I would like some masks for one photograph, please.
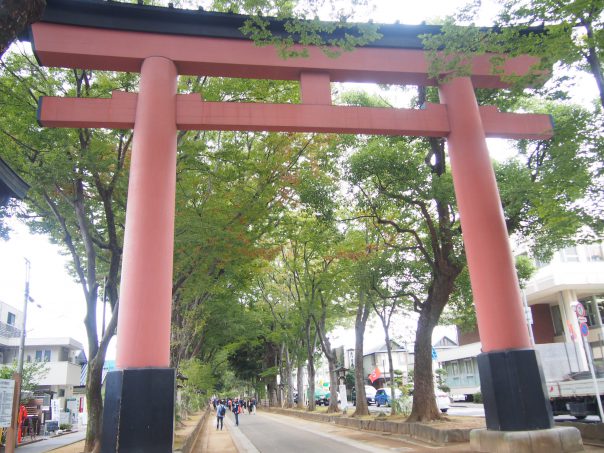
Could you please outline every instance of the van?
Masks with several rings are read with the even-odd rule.
[[[375,398],[377,390],[374,387],[369,385],[364,385],[367,402],[367,404],[370,405],[375,404]]]

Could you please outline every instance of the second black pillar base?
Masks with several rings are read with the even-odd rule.
[[[174,404],[175,370],[171,368],[133,368],[109,372],[106,378],[105,399],[103,414],[103,425],[101,439],[101,453],[172,453],[174,423]]]
[[[552,411],[548,396],[542,370],[534,349],[512,349],[511,350],[483,353],[477,356],[481,387],[485,410],[486,424],[488,430],[505,431],[524,431],[548,429],[554,426]]]

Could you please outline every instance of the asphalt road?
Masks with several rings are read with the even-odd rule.
[[[320,430],[309,427],[297,420],[289,420],[283,417],[277,417],[273,415],[259,412],[255,415],[248,415],[240,417],[240,423],[239,428],[229,425],[229,431],[240,430],[260,453],[282,452],[295,453],[306,453],[310,451],[328,451],[332,453],[353,453],[371,451],[362,446],[353,446],[349,440],[327,435]]]
[[[314,452],[347,453],[367,452],[380,453],[405,452],[432,452],[439,451],[448,452],[469,452],[469,444],[465,443],[443,446],[430,445],[416,439],[412,439],[406,436],[397,436],[386,433],[379,433],[350,429],[327,423],[321,423],[259,411],[256,415],[245,415],[241,417],[239,427],[234,426],[232,413],[227,418],[227,429],[240,453],[301,453]],[[220,450],[207,450],[203,453],[219,453]]]

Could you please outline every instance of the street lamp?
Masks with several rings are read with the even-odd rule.
[[[335,372],[338,379],[340,385],[345,385],[345,380],[348,369],[343,366],[336,368]]]

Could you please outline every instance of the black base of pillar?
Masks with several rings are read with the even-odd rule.
[[[101,453],[171,453],[173,441],[175,370],[171,368],[141,368],[139,369],[128,369],[109,372],[106,378],[105,397],[103,416],[103,426],[101,438]]]
[[[514,349],[496,352],[482,353],[477,357],[481,386],[481,391],[484,402],[487,429],[501,431],[522,431],[548,429],[554,426],[552,411],[545,385],[543,373],[535,351],[531,349]]]

